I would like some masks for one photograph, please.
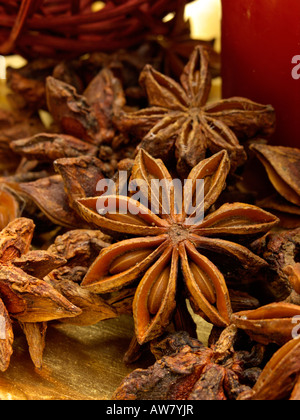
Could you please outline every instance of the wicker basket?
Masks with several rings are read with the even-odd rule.
[[[55,57],[68,57],[95,51],[111,52],[121,48],[129,48],[137,45],[154,36],[169,36],[176,26],[184,26],[183,12],[186,4],[192,0],[104,0],[102,9],[93,12],[94,0],[0,0],[0,54],[6,55],[13,53],[17,53],[29,58],[40,56]],[[165,19],[169,13],[174,13],[173,19]]]

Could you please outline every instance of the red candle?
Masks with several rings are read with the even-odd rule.
[[[243,96],[263,104],[272,104],[276,110],[277,120],[277,126],[276,133],[269,142],[278,145],[300,147],[300,0],[222,0],[222,61],[223,97]]]

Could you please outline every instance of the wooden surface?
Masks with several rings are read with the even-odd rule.
[[[123,316],[118,319],[106,321],[90,327],[77,327],[61,324],[50,324],[48,327],[43,367],[39,370],[35,369],[28,352],[26,340],[22,332],[17,328],[15,334],[14,351],[9,369],[4,373],[0,373],[0,399],[5,400],[110,400],[114,391],[120,384],[125,376],[137,368],[145,368],[154,362],[153,358],[147,352],[137,364],[126,366],[122,360],[131,339],[133,331],[133,324],[130,316]],[[210,325],[198,320],[199,337],[205,342],[210,331]]]
[[[73,399],[79,400],[109,399],[113,391],[127,374],[136,366],[126,367],[122,360],[124,354],[129,344],[132,334],[132,324],[130,316],[122,318],[103,322],[91,327],[77,327],[61,324],[52,324],[48,327],[43,367],[39,370],[34,368],[28,352],[26,340],[21,331],[17,331],[14,346],[14,351],[9,369],[4,373],[0,373],[0,399],[58,400]]]

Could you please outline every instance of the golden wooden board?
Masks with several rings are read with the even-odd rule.
[[[48,325],[44,362],[42,369],[36,369],[30,358],[25,337],[21,331],[17,329],[15,333],[14,351],[10,366],[6,372],[0,374],[0,399],[5,400],[110,400],[114,391],[120,384],[126,375],[136,368],[146,368],[154,362],[153,357],[147,354],[137,363],[126,367],[123,361],[123,357],[129,345],[133,332],[133,324],[131,316],[123,316],[117,319],[105,321],[90,327],[79,327],[57,323]],[[207,339],[211,325],[198,320],[198,333],[204,343]]]
[[[43,367],[39,370],[35,368],[30,358],[25,337],[21,331],[17,331],[14,346],[14,351],[9,369],[4,373],[0,373],[0,398],[7,400],[11,399],[34,400],[80,400],[109,399],[114,389],[119,385],[122,380],[136,365],[128,367],[122,361],[123,356],[130,342],[133,333],[131,317],[122,317],[118,319],[106,321],[90,327],[79,327],[61,324],[52,324],[48,327]]]

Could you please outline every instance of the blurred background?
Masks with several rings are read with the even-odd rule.
[[[221,0],[196,0],[188,4],[186,8],[186,17],[191,20],[192,33],[192,37],[205,40],[216,39],[215,49],[220,52],[221,40],[221,29],[220,25],[221,15]],[[20,67],[24,65],[25,61],[24,59],[18,56],[10,56],[6,58],[7,65],[10,65],[14,67]],[[104,5],[100,1],[95,3],[94,8],[95,10],[99,10]]]
[[[187,5],[186,11],[186,16],[191,19],[192,27],[192,33],[195,38],[207,40],[214,38],[216,39],[215,49],[220,52],[221,42],[221,27],[220,23],[221,19],[221,0],[197,0]]]
[[[186,5],[186,18],[189,19],[191,23],[192,37],[196,39],[208,40],[215,39],[215,51],[220,52],[221,45],[221,0],[196,0]],[[16,68],[20,68],[26,64],[26,60],[19,56],[11,55],[5,57],[6,65]],[[2,108],[8,107],[6,97],[7,89],[6,91],[5,80],[0,80],[0,101]],[[213,98],[220,94],[220,90],[221,82],[219,78],[213,80],[211,96]],[[105,4],[100,1],[94,3],[94,11],[101,9]]]

